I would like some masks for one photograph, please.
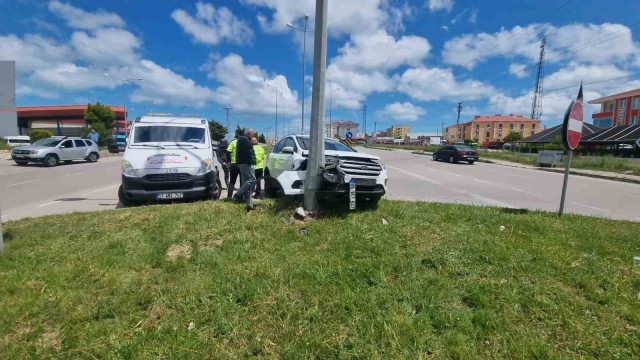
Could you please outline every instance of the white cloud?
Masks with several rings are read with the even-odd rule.
[[[16,94],[21,96],[30,95],[36,96],[41,98],[50,99],[56,99],[60,97],[56,92],[50,91],[40,88],[34,88],[30,86],[22,84],[17,84],[16,89]]]
[[[449,31],[448,26],[444,25],[441,27],[444,31],[448,31],[448,29]]]
[[[338,50],[339,54],[332,61],[332,63],[343,68],[373,70],[384,70],[393,69],[403,65],[418,65],[429,53],[431,46],[427,39],[417,36],[403,36],[397,40],[382,29],[372,34],[364,34],[354,35],[351,40]]]
[[[390,5],[388,0],[350,0],[348,1],[335,1],[330,3],[328,18],[328,31],[331,36],[339,36],[347,34],[370,33],[384,28],[390,30],[402,29],[402,17],[406,15],[407,11]],[[245,4],[252,5],[262,8],[266,8],[272,11],[271,16],[259,13],[257,18],[263,30],[269,32],[279,32],[292,31],[286,27],[287,23],[301,24],[304,14],[310,14],[309,28],[314,28],[315,0],[241,0]]]
[[[464,80],[460,81],[456,80],[451,69],[441,68],[432,68],[420,67],[406,70],[403,74],[397,77],[397,90],[402,91],[407,88],[411,90],[409,94],[412,98],[424,101],[432,101],[445,99],[454,101],[461,100],[469,100],[485,98],[497,92],[493,87],[476,80]]]
[[[62,63],[56,66],[38,69],[29,77],[36,83],[43,83],[48,85],[57,89],[70,90],[75,91],[80,90],[84,90],[97,87],[105,87],[114,88],[116,85],[112,79],[105,78],[98,69],[81,66],[78,66],[72,63]]]
[[[94,12],[88,12],[82,9],[73,6],[69,4],[58,1],[51,1],[48,5],[49,10],[66,21],[69,26],[74,28],[91,30],[106,27],[121,27],[125,25],[124,20],[116,14],[99,9]]]
[[[114,28],[96,29],[93,36],[84,32],[73,32],[70,42],[79,56],[88,61],[99,64],[133,63],[139,59],[138,51],[141,49],[141,40],[126,30]]]
[[[196,5],[196,14],[193,16],[183,9],[176,9],[171,13],[171,17],[178,23],[185,33],[189,34],[195,42],[203,43],[209,45],[216,45],[224,41],[241,44],[250,42],[253,36],[253,31],[246,22],[239,19],[227,8],[223,6],[215,9],[213,5],[209,3],[198,2]]]
[[[464,66],[471,69],[476,65],[492,57],[520,58],[535,63],[539,56],[539,44],[543,34],[548,34],[548,38],[545,57],[547,62],[575,61],[575,62],[600,64],[615,63],[625,63],[631,61],[639,61],[640,46],[633,43],[630,29],[625,25],[605,23],[600,25],[594,24],[575,24],[557,27],[546,24],[531,24],[526,27],[517,26],[511,29],[502,29],[498,32],[490,34],[486,33],[468,34],[455,38],[446,42],[442,51],[443,63]]]
[[[427,3],[429,10],[433,12],[441,10],[445,10],[449,13],[452,9],[454,4],[454,0],[428,0]]]
[[[630,72],[620,69],[614,65],[581,65],[573,63],[566,67],[555,72],[545,77],[544,82],[545,87],[549,89],[554,88],[577,85],[582,81],[586,83],[594,82],[626,76],[630,75]],[[623,82],[625,80],[621,79],[619,83]]]
[[[518,78],[523,78],[527,76],[527,71],[524,69],[527,67],[526,65],[514,63],[509,65],[509,72]]]
[[[383,110],[376,114],[380,119],[389,118],[400,121],[417,121],[419,117],[426,114],[426,110],[421,107],[413,105],[412,103],[408,102],[400,103],[402,102],[396,102],[394,103],[386,104]]]
[[[0,60],[16,60],[16,69],[18,73],[30,73],[37,69],[49,67],[53,64],[63,62],[67,60],[71,52],[71,48],[65,44],[58,43],[51,39],[40,36],[41,35],[28,34],[21,38],[11,34],[4,36],[0,35]]]
[[[242,57],[236,54],[230,54],[219,60],[215,56],[201,68],[208,71],[208,78],[221,83],[213,92],[212,96],[219,104],[231,104],[238,112],[249,112],[259,114],[273,114],[275,110],[275,89],[266,85],[270,85],[278,89],[278,104],[286,108],[287,114],[295,114],[299,108],[297,93],[289,88],[286,77],[278,74],[272,76],[256,65],[245,64]]]

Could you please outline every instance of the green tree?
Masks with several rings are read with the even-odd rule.
[[[32,130],[29,134],[29,136],[31,140],[31,142],[34,142],[41,139],[46,138],[53,136],[52,132],[48,130],[36,129],[37,130]]]
[[[512,143],[519,140],[523,139],[523,135],[521,133],[517,132],[510,132],[509,134],[504,137],[504,142],[507,142]]]
[[[212,139],[216,141],[219,141],[225,138],[226,134],[228,133],[228,129],[226,128],[220,123],[212,119],[209,123],[209,127]]]
[[[261,133],[259,136],[259,140],[258,138],[259,143],[267,144],[266,143],[266,139],[264,133]]]
[[[83,130],[83,135],[91,129],[95,130],[99,135],[99,145],[103,145],[107,144],[107,139],[111,138],[113,134],[113,128],[115,125],[115,115],[111,108],[98,102],[94,104],[88,103],[84,116],[85,121],[89,129]]]
[[[240,128],[242,127],[237,126],[235,130],[235,138],[237,138],[244,134],[245,130],[245,128]]]

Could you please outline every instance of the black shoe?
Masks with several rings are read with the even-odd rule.
[[[247,205],[246,208],[247,211],[250,211],[255,210],[255,207],[252,205]]]
[[[236,193],[236,194],[233,195],[233,199],[240,202],[244,200],[242,196]]]

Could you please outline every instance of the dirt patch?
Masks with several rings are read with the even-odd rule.
[[[191,245],[187,244],[172,244],[167,251],[167,258],[172,261],[174,261],[179,257],[184,257],[188,260],[190,258],[192,253],[192,249]]]
[[[41,289],[45,284],[45,283],[39,280],[32,279],[26,282],[25,281],[25,286],[29,288],[34,288]]]
[[[55,330],[44,333],[40,339],[38,341],[38,345],[45,347],[52,347],[59,350],[60,346],[59,333],[57,329]]]
[[[207,240],[199,242],[198,247],[202,250],[215,250],[219,248],[223,245],[226,240],[227,239],[221,238],[216,238],[218,239]]]
[[[158,328],[157,323],[160,317],[164,314],[165,310],[164,306],[160,303],[155,303],[157,304],[154,304],[149,313],[148,317],[143,321],[142,326],[145,327],[149,328],[153,327]]]

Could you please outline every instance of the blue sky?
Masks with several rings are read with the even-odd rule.
[[[368,105],[367,129],[370,133],[376,120],[378,129],[394,124],[410,124],[414,131],[435,131],[456,121],[455,103],[463,101],[463,120],[479,115],[502,113],[529,114],[540,40],[544,35],[548,36],[544,86],[549,91],[543,100],[543,122],[547,127],[558,124],[580,81],[584,81],[586,100],[639,87],[640,43],[636,33],[640,28],[638,1],[570,1],[372,0],[330,1],[326,120],[329,120],[329,90],[334,88],[332,118],[362,123],[361,105]],[[299,133],[302,96],[302,36],[285,25],[290,22],[301,27],[305,13],[310,14],[309,27],[314,28],[314,0],[169,1],[79,0],[66,1],[0,0],[0,10],[5,16],[0,27],[0,60],[17,60],[17,106],[100,102],[119,105],[124,101],[119,83],[102,75],[106,72],[122,78],[144,78],[127,86],[129,111],[135,117],[146,110],[196,113],[225,122],[224,105],[232,105],[231,122],[263,131],[275,124],[275,87],[279,89],[279,134],[286,111],[286,124]],[[313,33],[307,35],[306,128],[310,114]]]

